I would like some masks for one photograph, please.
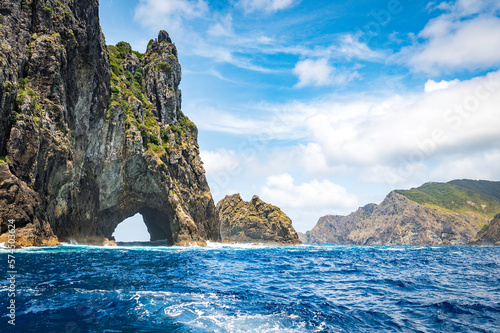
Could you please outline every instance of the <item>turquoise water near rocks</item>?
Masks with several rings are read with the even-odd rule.
[[[130,247],[113,248],[76,246],[44,247],[16,250],[16,327],[7,324],[8,281],[5,273],[1,285],[2,314],[0,328],[2,332],[302,332],[500,332],[500,247],[390,247],[312,246],[282,247],[209,244],[206,248]],[[1,263],[7,269],[7,249],[0,249]]]

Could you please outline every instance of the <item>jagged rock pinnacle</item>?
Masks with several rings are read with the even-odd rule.
[[[160,43],[165,41],[169,43],[173,43],[172,42],[168,34],[165,30],[160,30],[159,34],[158,35],[158,42]]]

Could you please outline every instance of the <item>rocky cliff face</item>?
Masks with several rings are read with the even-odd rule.
[[[347,216],[333,216],[329,215],[321,218],[313,229],[305,234],[303,241],[310,244],[342,244],[365,245],[461,245],[468,244],[488,220],[485,216],[471,212],[464,212],[460,213],[440,208],[421,205],[394,191],[392,191],[380,205],[370,204]]]
[[[86,1],[64,0],[59,1],[5,0],[0,5],[0,185],[1,241],[5,241],[8,219],[15,219],[18,245],[37,245],[71,240],[100,243],[110,238],[116,226],[126,218],[138,212],[142,214],[153,240],[166,239],[169,244],[183,244],[220,239],[219,226],[199,155],[196,127],[181,112],[181,93],[178,87],[181,77],[181,69],[177,59],[177,50],[164,30],[151,42],[145,54],[132,51],[127,42],[106,48],[99,24],[97,0]]]
[[[483,226],[476,236],[474,238],[471,243],[474,245],[493,245],[500,246],[500,213],[494,217],[496,218],[491,220],[489,224]]]
[[[263,202],[258,196],[254,196],[250,202],[244,201],[239,194],[234,194],[219,201],[216,208],[218,216],[221,222],[221,235],[223,239],[229,238],[231,242],[246,243],[257,243],[287,245],[301,244],[297,234],[292,225],[292,220],[277,207]]]

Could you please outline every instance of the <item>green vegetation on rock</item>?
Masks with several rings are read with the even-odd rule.
[[[500,212],[500,182],[465,180],[455,180],[447,183],[427,183],[417,188],[413,188],[410,190],[398,190],[396,192],[419,204],[433,207],[437,207],[461,213],[472,212],[490,218],[490,219]]]
[[[48,14],[52,14],[53,11],[52,8],[46,6],[42,6],[42,10]]]
[[[28,96],[32,97],[36,108],[37,102],[36,95],[35,91],[28,86],[28,79],[26,78],[22,78],[18,80],[19,87],[17,91],[16,100],[19,105],[22,105],[24,102],[26,97]]]
[[[175,137],[175,144],[181,145],[188,133],[188,129],[195,126],[181,111],[177,120],[177,124],[172,123],[164,127],[156,118],[153,113],[155,108],[147,96],[146,85],[144,81],[144,73],[140,66],[133,71],[127,70],[127,61],[130,65],[130,58],[126,60],[129,55],[135,54],[139,60],[143,59],[145,55],[132,50],[130,44],[125,42],[119,42],[115,46],[109,45],[107,47],[111,71],[110,90],[110,99],[107,111],[107,120],[110,120],[116,107],[121,108],[125,115],[125,121],[128,131],[135,127],[141,134],[144,148],[155,155],[160,154],[170,149],[169,143],[169,133],[172,132]],[[165,72],[170,76],[173,71],[172,66],[164,61],[155,66],[155,70]],[[142,120],[134,113],[132,105],[138,102],[142,105],[143,115]]]
[[[170,76],[173,70],[171,66],[171,65],[166,62],[162,62],[157,65],[156,70],[161,71],[165,73],[169,76]]]
[[[107,120],[111,118],[114,107],[119,106],[125,114],[125,122],[128,130],[133,126],[140,131],[143,139],[143,145],[147,150],[150,145],[160,145],[159,135],[160,125],[156,120],[153,114],[154,107],[148,99],[143,78],[142,70],[138,69],[133,73],[124,69],[122,65],[127,55],[134,53],[129,43],[123,42],[119,42],[115,46],[107,45],[111,70],[111,93],[107,113]],[[134,113],[130,105],[135,102],[140,102],[144,111],[144,119],[139,119]]]

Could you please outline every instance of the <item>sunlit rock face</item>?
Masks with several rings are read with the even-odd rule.
[[[291,219],[276,206],[266,203],[257,196],[253,196],[252,200],[248,202],[243,200],[239,194],[225,196],[226,197],[218,202],[217,207],[217,213],[221,223],[221,235],[225,242],[250,243],[259,243],[281,245],[294,245],[301,244],[298,235],[292,225]]]
[[[219,225],[197,146],[197,127],[181,112],[181,93],[178,87],[182,76],[176,49],[165,30],[150,43],[145,54],[133,52],[127,42],[107,47],[100,29],[98,17],[98,1],[45,1],[43,5],[38,2],[5,0],[0,6],[0,185],[1,241],[7,237],[7,219],[16,220],[18,245],[54,244],[71,240],[88,243],[106,243],[119,223],[138,212],[142,214],[152,240],[164,239],[170,244],[186,244],[220,239]]]

